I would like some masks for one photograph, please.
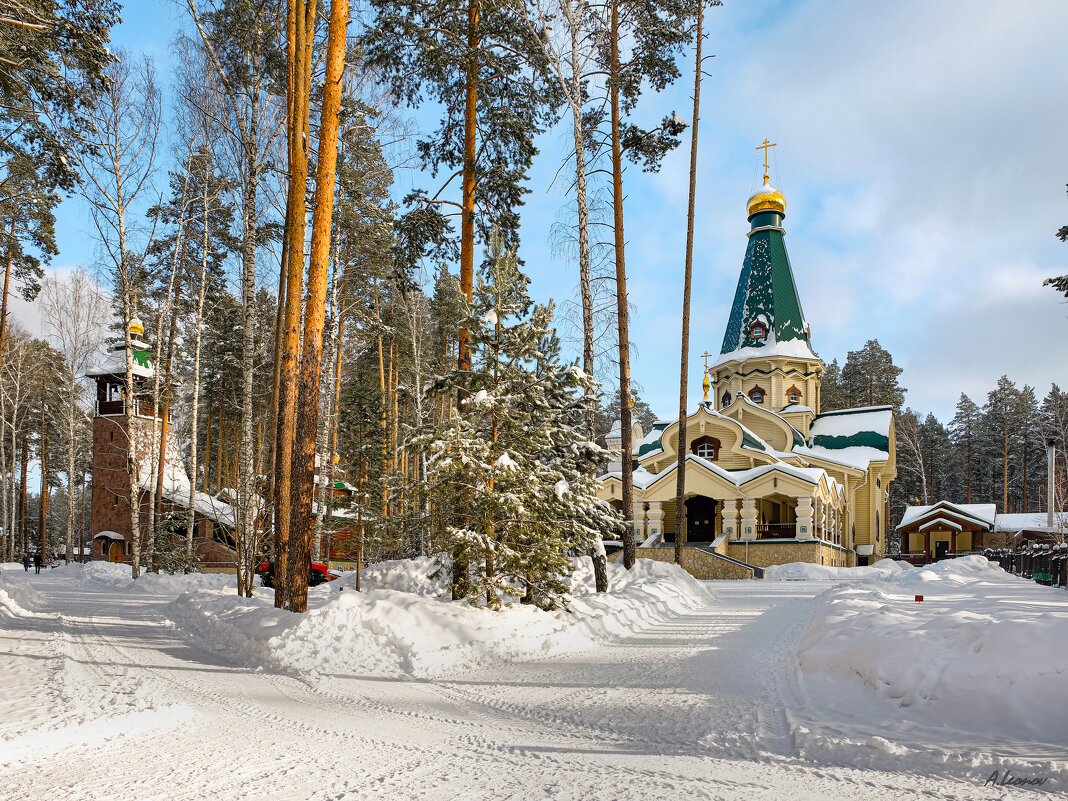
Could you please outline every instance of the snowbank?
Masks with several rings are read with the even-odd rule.
[[[73,563],[55,568],[54,574],[71,578],[81,584],[119,590],[127,590],[145,594],[177,596],[182,593],[198,589],[227,589],[236,590],[236,576],[229,574],[210,574],[202,573],[176,574],[144,572],[135,581],[132,577],[130,564],[94,561],[85,564]]]
[[[570,611],[549,612],[515,603],[498,612],[441,599],[442,589],[429,559],[379,564],[364,571],[365,592],[353,592],[347,577],[309,591],[309,612],[300,616],[274,609],[270,591],[258,590],[256,598],[244,599],[219,591],[206,590],[181,595],[168,609],[175,622],[201,642],[248,666],[268,665],[303,674],[359,674],[434,676],[495,662],[509,662],[588,649],[601,642],[629,635],[680,613],[705,607],[715,597],[706,587],[675,566],[641,559],[631,571],[609,563],[610,593],[598,594],[594,591],[592,561],[585,557],[576,560]]]
[[[881,578],[912,568],[908,563],[889,559],[883,559],[870,566],[860,567],[835,567],[799,562],[771,566],[765,569],[765,579],[776,581],[799,580],[851,580]]]
[[[386,561],[372,565],[364,569],[361,574],[361,590],[389,589],[446,600],[450,595],[446,572],[442,570],[438,561],[432,557],[419,557],[409,560],[398,560]],[[355,587],[356,575],[354,571],[345,574],[330,586]]]
[[[916,569],[885,573],[882,578],[829,590],[817,599],[817,609],[794,649],[796,680],[804,705],[825,720],[855,721],[862,730],[865,720],[893,721],[894,740],[952,741],[956,733],[967,733],[973,742],[986,742],[992,747],[1022,742],[1068,746],[1068,705],[1063,692],[1068,683],[1068,594],[1008,575],[996,565],[977,555]]]

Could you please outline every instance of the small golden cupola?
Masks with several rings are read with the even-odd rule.
[[[770,186],[769,179],[768,149],[777,145],[765,139],[762,145],[756,148],[764,150],[764,171],[762,188],[751,196],[747,205],[747,214],[750,218],[755,214],[769,211],[785,216],[785,200],[782,193]]]
[[[769,185],[769,176],[765,173],[763,187],[749,199],[747,207],[747,215],[751,216],[758,213],[770,211],[785,216],[785,199],[781,193]]]

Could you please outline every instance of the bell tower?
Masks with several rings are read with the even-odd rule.
[[[152,439],[160,421],[147,391],[149,382],[155,375],[148,344],[142,340],[143,324],[135,315],[129,327],[134,389],[133,398],[128,398],[126,389],[127,355],[125,337],[112,347],[101,364],[87,371],[86,376],[96,380],[96,399],[93,426],[91,518],[92,556],[94,560],[124,561],[131,550],[132,535],[131,524],[130,459],[134,460],[142,477],[146,474]],[[139,492],[141,520],[146,520],[148,509],[144,494]]]
[[[805,436],[820,406],[819,388],[824,366],[811,348],[809,325],[805,318],[784,240],[785,197],[769,183],[767,152],[773,144],[767,140],[756,149],[765,151],[763,185],[747,202],[747,212],[750,228],[747,247],[719,357],[709,370],[713,380],[715,409],[722,411],[740,402],[742,396],[750,402],[781,414]]]

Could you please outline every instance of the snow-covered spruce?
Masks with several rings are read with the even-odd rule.
[[[418,430],[407,445],[426,457],[428,484],[447,539],[443,544],[459,568],[452,595],[498,608],[511,597],[519,597],[547,609],[556,607],[568,591],[569,553],[588,551],[621,527],[619,515],[596,496],[595,471],[607,461],[607,453],[584,434],[584,397],[595,384],[579,368],[560,364],[559,343],[552,325],[553,305],[533,305],[527,291],[528,279],[520,272],[514,254],[506,252],[495,237],[490,267],[479,281],[465,323],[470,336],[472,363],[471,371],[452,370],[430,388],[430,393],[451,395],[462,389],[467,398],[443,424]]]

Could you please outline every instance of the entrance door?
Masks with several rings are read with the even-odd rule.
[[[948,556],[950,543],[944,540],[940,540],[935,542],[935,557],[936,561],[946,558]]]
[[[109,553],[109,561],[119,563],[123,562],[123,546],[121,542],[113,541],[110,546]]]
[[[716,503],[714,499],[702,496],[697,496],[686,500],[687,518],[687,542],[712,542],[715,538],[715,515]]]

